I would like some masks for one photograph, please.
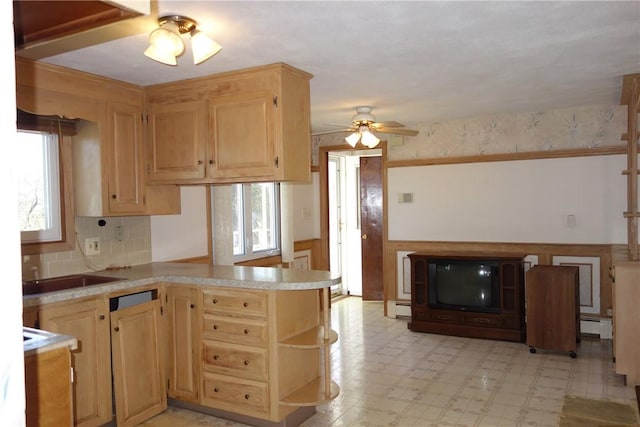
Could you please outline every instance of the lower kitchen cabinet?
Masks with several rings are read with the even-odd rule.
[[[167,391],[168,397],[184,401],[197,403],[199,399],[200,349],[200,336],[202,313],[201,293],[198,289],[182,285],[173,286],[169,284],[165,286],[165,298],[166,308],[165,317],[167,381]]]
[[[163,351],[161,329],[161,304],[159,298],[111,312],[112,359],[117,426],[134,426],[166,410],[167,400],[164,378]]]
[[[73,388],[75,426],[88,427],[99,426],[112,421],[112,400],[109,322],[108,318],[109,314],[108,300],[101,298],[53,304],[42,306],[39,312],[39,318],[40,328],[48,331],[74,336],[78,342],[77,350],[72,351],[72,361],[75,375]]]

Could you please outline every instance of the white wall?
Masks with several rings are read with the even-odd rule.
[[[24,412],[25,408],[24,391],[24,362],[22,338],[22,303],[21,280],[20,243],[18,217],[17,183],[10,169],[17,163],[13,160],[14,152],[11,147],[16,141],[16,117],[14,60],[12,10],[12,2],[0,2],[0,16],[4,22],[0,22],[0,54],[3,58],[3,77],[0,81],[0,90],[6,94],[0,106],[0,134],[4,143],[3,154],[0,158],[0,199],[3,203],[3,207],[0,211],[0,253],[2,257],[2,297],[0,301],[0,340],[2,347],[0,354],[0,423],[4,426],[21,426],[25,424]]]
[[[165,215],[151,216],[151,240],[152,262],[159,262],[207,255],[207,241],[206,194],[207,188],[203,186],[185,186],[180,188],[181,194],[181,215]]]
[[[292,185],[293,191],[293,225],[294,229],[293,240],[297,241],[320,238],[319,201],[319,173],[315,172],[311,174],[312,178],[311,183],[296,183]]]
[[[390,168],[388,172],[389,221],[389,240],[426,240],[502,242],[607,244],[626,242],[626,223],[622,215],[626,208],[626,180],[620,172],[626,168],[625,155],[565,158]],[[413,203],[398,204],[398,193],[413,193]],[[567,225],[567,215],[575,215],[575,227],[571,228]]]

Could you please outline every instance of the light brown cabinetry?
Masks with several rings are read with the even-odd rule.
[[[323,404],[334,398],[339,392],[337,385],[330,380],[329,346],[337,340],[337,334],[328,328],[328,312],[326,320],[320,313],[319,290],[286,291],[271,291],[214,288],[203,291],[202,372],[201,405],[239,414],[277,422],[281,421],[299,407]]]
[[[71,358],[68,346],[55,349],[41,353],[36,353],[25,356],[25,375],[26,427],[57,427],[73,425],[71,366]]]
[[[211,183],[277,181],[310,181],[310,115],[309,74],[284,64],[274,64],[266,66],[145,88],[149,107],[148,170],[149,181],[156,183]]]
[[[42,306],[39,313],[39,322],[42,329],[75,337],[78,342],[78,348],[72,352],[72,358],[75,375],[73,389],[75,425],[84,427],[99,426],[111,421],[112,415],[111,372],[109,322],[109,309],[107,300],[103,298],[85,300],[62,303]]]
[[[202,314],[201,292],[197,288],[193,288],[183,285],[175,285],[165,284],[166,311],[165,318],[167,368],[168,390],[168,397],[189,402],[199,402],[200,355],[200,337]]]
[[[164,367],[160,311],[160,300],[156,299],[111,312],[111,324],[112,358],[117,426],[134,426],[165,410],[167,406],[167,399],[164,380]]]
[[[625,261],[615,263],[615,280],[613,284],[613,346],[615,365],[615,373],[626,375],[626,384],[631,386],[640,384],[640,340],[638,340],[638,325],[640,325],[640,283],[640,262]]]
[[[526,342],[531,352],[535,354],[537,348],[569,352],[570,357],[576,357],[577,344],[580,332],[578,267],[571,266],[536,265],[526,272],[526,289],[527,337]]]
[[[18,108],[34,114],[62,116],[79,120],[77,124],[78,135],[73,136],[73,166],[75,213],[79,216],[105,216],[171,214],[180,212],[180,197],[179,188],[172,186],[147,186],[144,165],[144,128],[143,117],[144,95],[142,88],[102,77],[24,59],[16,58],[16,103]]]

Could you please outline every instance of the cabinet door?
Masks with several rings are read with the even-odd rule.
[[[149,104],[148,143],[147,175],[150,182],[176,182],[193,179],[203,179],[205,174],[205,139],[206,131],[205,104],[203,100],[188,101],[186,102]]]
[[[143,150],[142,112],[139,106],[111,103],[108,107],[109,122],[108,155],[108,189],[109,209],[110,213],[141,213],[145,211],[144,200]]]
[[[181,286],[166,286],[166,293],[167,302],[166,311],[167,356],[168,395],[172,398],[197,402],[199,386],[199,343],[200,339],[199,326],[199,320],[201,316],[201,309],[198,300],[199,293],[197,289]]]
[[[70,303],[53,307],[43,306],[40,312],[40,321],[42,329],[73,336],[77,338],[78,348],[72,352],[75,377],[73,387],[75,425],[84,427],[104,425],[112,420],[111,372],[110,360],[108,311],[108,302],[104,299]]]
[[[209,147],[209,154],[207,174],[209,178],[232,178],[236,181],[240,181],[244,178],[251,179],[262,176],[266,180],[274,177],[279,165],[279,161],[275,154],[275,95],[267,92],[253,93],[213,98],[210,102],[209,114],[211,139]]]
[[[118,310],[111,313],[111,324],[112,358],[117,426],[134,426],[158,414],[167,408],[167,398],[163,380],[164,374],[162,362],[160,326],[160,302],[158,299]]]

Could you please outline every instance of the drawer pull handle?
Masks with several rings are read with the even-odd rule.
[[[244,329],[243,333],[244,331],[244,334],[249,334],[249,330],[248,329]]]
[[[213,358],[214,360],[218,360],[219,359],[219,355],[214,355]]]
[[[243,305],[244,307],[248,307],[248,302],[244,302]]]
[[[216,330],[218,329],[218,325],[216,324],[217,325],[213,325],[213,329]]]
[[[219,388],[215,387],[217,388],[214,388],[214,392],[217,393],[219,392]]]
[[[244,397],[247,401],[250,397],[250,395],[249,394],[245,394]]]
[[[245,366],[248,366],[249,365],[249,361],[247,360],[245,360],[244,363]]]
[[[218,302],[218,300],[214,298],[212,302],[214,303],[212,304],[217,304]]]
[[[195,308],[195,304],[190,304],[190,308],[193,309]]]

